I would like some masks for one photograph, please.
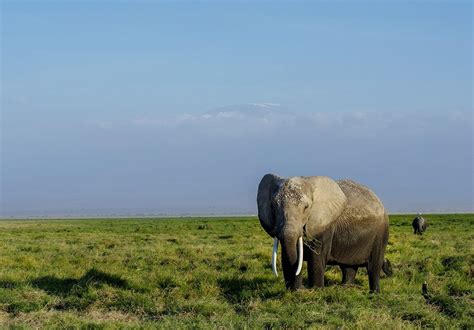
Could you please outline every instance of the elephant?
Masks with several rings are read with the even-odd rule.
[[[380,292],[379,281],[389,234],[389,223],[388,216],[381,201],[369,188],[351,180],[336,180],[323,176],[293,177],[286,178],[273,174],[266,174],[260,181],[257,194],[258,216],[261,225],[268,235],[274,238],[272,258],[272,267],[274,274],[278,276],[276,264],[278,247],[280,243],[283,272],[286,288],[294,291],[302,287],[301,271],[304,259],[308,262],[308,287],[324,287],[324,274],[326,265],[339,265],[348,281],[354,275],[358,267],[367,267],[370,292]]]
[[[426,230],[428,226],[428,224],[426,220],[420,215],[422,214],[418,214],[417,217],[415,217],[412,223],[412,226],[414,230],[414,234],[422,235]]]

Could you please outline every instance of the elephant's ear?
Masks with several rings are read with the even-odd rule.
[[[323,231],[329,225],[339,217],[343,211],[347,200],[346,196],[337,183],[333,180],[327,177],[319,176],[307,178],[309,181],[313,190],[312,193],[312,201],[309,219],[306,228],[307,235],[311,237]]]
[[[273,174],[266,174],[261,180],[258,189],[257,197],[258,211],[258,216],[261,224],[264,229],[270,236],[274,237],[276,233],[275,232],[275,218],[273,213],[271,204],[273,195],[277,190],[279,186],[285,179]]]

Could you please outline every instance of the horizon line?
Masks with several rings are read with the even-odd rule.
[[[69,219],[71,220],[78,219],[129,219],[133,218],[138,219],[149,219],[158,218],[162,219],[171,218],[208,218],[231,217],[258,217],[258,214],[241,213],[243,214],[165,214],[145,215],[141,214],[133,215],[55,215],[11,216],[0,216],[0,221],[17,220],[39,220],[43,219],[48,220],[56,220]],[[417,211],[405,212],[391,212],[387,215],[410,215],[420,213],[425,215],[434,214],[445,214],[449,215],[466,214],[474,214],[474,210],[469,211],[456,211],[452,212],[448,211],[435,211],[421,212]]]

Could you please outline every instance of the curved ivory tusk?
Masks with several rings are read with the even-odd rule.
[[[279,241],[277,237],[275,237],[274,240],[273,250],[272,257],[272,269],[274,274],[278,277],[277,266],[277,254]]]
[[[297,277],[300,273],[302,269],[303,261],[303,238],[301,237],[299,237],[298,242],[298,266],[296,271],[296,275]]]

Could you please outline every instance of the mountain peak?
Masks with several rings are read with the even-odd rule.
[[[206,114],[215,116],[230,117],[264,117],[270,115],[276,114],[280,114],[284,113],[283,109],[281,105],[276,103],[262,102],[257,103],[251,103],[231,105],[224,106],[218,107],[206,112]]]

